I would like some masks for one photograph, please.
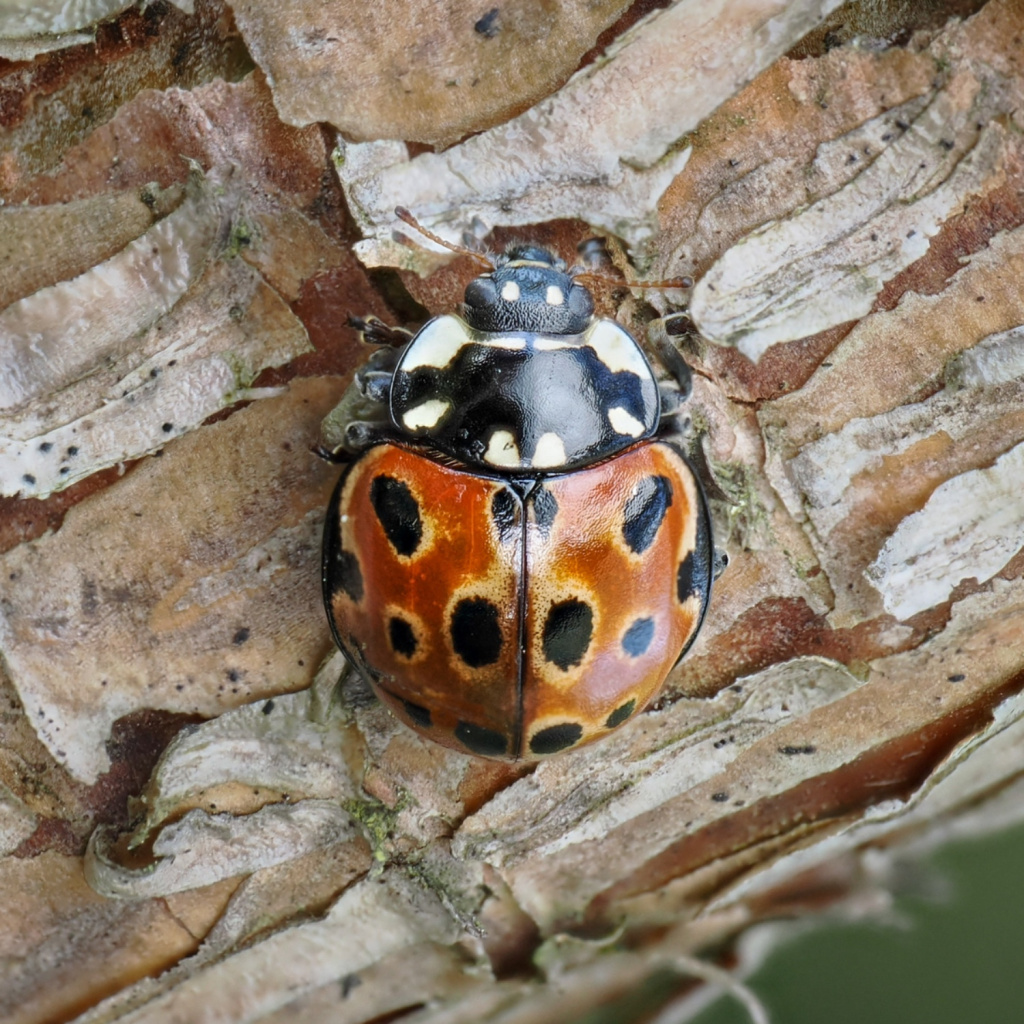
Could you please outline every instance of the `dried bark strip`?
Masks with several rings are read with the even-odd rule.
[[[488,11],[485,4],[455,3],[443,7],[421,0],[408,0],[400,5],[330,5],[304,0],[284,5],[256,0],[235,0],[230,4],[249,50],[270,81],[282,120],[299,127],[316,122],[330,122],[350,140],[401,139],[445,146],[468,134],[489,128],[543,98],[567,79],[599,36],[629,5],[627,0],[573,1],[550,6],[511,0]],[[280,39],[288,38],[292,44],[282,49]]]
[[[249,700],[307,686],[329,643],[323,624],[318,578],[320,524],[335,474],[308,453],[309,440],[338,392],[335,384],[325,379],[294,382],[283,397],[261,402],[170,445],[162,459],[145,462],[121,483],[72,508],[58,533],[15,548],[0,559],[7,589],[0,615],[0,640],[14,685],[49,751],[78,778],[93,781],[109,764],[102,746],[115,719],[133,710],[147,707],[210,715]],[[249,638],[237,646],[231,640],[243,626]]]
[[[390,241],[395,205],[408,206],[430,226],[454,237],[477,216],[489,224],[523,224],[577,216],[634,241],[654,229],[656,200],[685,165],[690,151],[672,147],[758,70],[765,68],[836,5],[838,0],[805,0],[788,4],[767,0],[738,7],[721,1],[685,0],[644,20],[619,39],[607,56],[584,69],[553,97],[506,124],[472,138],[442,154],[427,153],[403,163],[403,147],[386,144],[375,150],[348,146],[340,173],[354,212],[366,231],[376,236],[356,245],[357,252],[366,265],[415,266],[408,253]]]
[[[796,698],[793,714],[776,712],[763,736],[748,733],[743,704],[664,753],[667,771],[662,795],[645,811],[631,790],[642,782],[646,759],[634,761],[620,748],[613,763],[596,764],[581,753],[545,764],[530,778],[514,785],[463,824],[455,850],[462,856],[493,859],[520,904],[548,931],[609,911],[624,896],[651,890],[716,859],[800,825],[861,808],[892,794],[909,794],[953,745],[981,726],[996,703],[1024,681],[1024,653],[1014,641],[1024,626],[1024,582],[995,582],[987,592],[959,603],[946,630],[918,649],[873,662],[866,682],[818,706],[797,661],[740,682],[744,689],[766,687],[758,701],[784,709]],[[642,732],[676,719],[676,730],[692,724],[693,706],[679,702],[636,723],[632,740],[649,752],[651,739]],[[631,778],[628,788],[613,787],[604,799],[579,787],[591,773],[603,782]],[[672,777],[689,766],[698,774],[677,786]],[[563,820],[578,793],[579,821]],[[805,756],[789,756],[784,749],[813,747]],[[618,748],[631,736],[609,739]],[[717,702],[736,702],[727,692]]]

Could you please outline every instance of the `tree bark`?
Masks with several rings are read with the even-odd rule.
[[[788,923],[884,905],[896,861],[1021,819],[1024,663],[1024,163],[1020,0],[838,5],[834,0],[537,5],[515,0],[493,9],[402,0],[356,16],[347,5],[198,2],[103,8],[79,25],[46,7],[0,17],[0,177],[0,757],[0,1016],[11,1021],[562,1022],[607,1005],[624,1021],[697,1012],[701,985],[734,987]],[[573,260],[582,240],[605,236],[613,285],[595,291],[599,313],[679,349],[694,370],[691,443],[728,561],[699,639],[653,706],[602,740],[533,765],[491,763],[434,745],[391,718],[333,650],[319,595],[319,533],[337,471],[309,451],[367,351],[345,321],[354,313],[409,327],[457,307],[475,261],[395,242],[398,204],[450,241],[474,232],[494,249],[526,238]],[[693,289],[629,287],[629,282],[686,278]]]

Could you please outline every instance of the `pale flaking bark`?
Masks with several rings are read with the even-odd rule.
[[[937,846],[1024,820],[1024,512],[1019,486],[1024,460],[1024,158],[1021,0],[989,0],[949,22],[935,5],[872,5],[876,38],[854,37],[861,9],[822,2],[676,3],[642,16],[613,2],[592,11],[582,37],[533,76],[516,40],[533,30],[520,9],[452,4],[428,80],[457,83],[441,103],[404,101],[389,84],[422,42],[420,2],[389,20],[388,68],[372,83],[319,57],[366,43],[328,11],[300,38],[303,60],[292,66],[294,20],[255,2],[231,4],[258,66],[254,71],[221,0],[200,0],[53,27],[97,40],[1,72],[0,269],[0,788],[0,1017],[15,1024],[223,1022],[468,1024],[575,1020],[599,1009],[630,1021],[637,992],[654,979],[666,1020],[688,1020],[719,984],[758,1009],[736,985],[789,934],[830,915],[887,915],[907,863]],[[339,472],[309,451],[366,352],[344,322],[351,313],[398,321],[455,310],[474,263],[402,248],[389,237],[399,203],[450,238],[499,226],[489,245],[532,236],[572,262],[576,244],[599,230],[610,236],[610,277],[695,277],[689,321],[651,320],[681,293],[594,289],[601,313],[679,347],[696,372],[688,408],[693,457],[709,494],[718,545],[730,553],[700,638],[654,705],[601,742],[529,766],[493,764],[428,743],[390,717],[333,647],[321,606],[319,548],[324,509]],[[475,102],[471,80],[483,54],[491,77]],[[692,960],[726,953],[727,975]],[[407,142],[426,139],[449,149],[411,154]],[[599,30],[606,48],[583,56]]]

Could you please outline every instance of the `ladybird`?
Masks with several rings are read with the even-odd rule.
[[[601,737],[639,713],[660,690],[669,672],[694,640],[708,605],[714,571],[711,525],[702,488],[681,446],[670,436],[681,394],[688,390],[688,369],[674,348],[663,359],[677,382],[660,384],[640,344],[615,321],[595,317],[593,296],[580,279],[586,274],[538,245],[517,245],[486,263],[487,271],[468,284],[460,313],[434,317],[414,336],[374,320],[358,321],[367,341],[381,344],[357,375],[334,417],[344,425],[344,441],[332,448],[331,457],[347,463],[328,506],[323,543],[323,594],[331,630],[340,648],[386,706],[416,731],[444,745],[487,758],[535,760]]]

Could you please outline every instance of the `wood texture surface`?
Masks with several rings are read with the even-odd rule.
[[[0,328],[0,1019],[21,1024],[49,1022],[569,1022],[603,1006],[623,1021],[648,1021],[674,999],[679,1021],[698,1005],[693,955],[742,975],[788,923],[885,907],[901,863],[955,835],[980,834],[1024,817],[1024,291],[1024,2],[846,3],[819,0],[600,4],[563,40],[577,6],[448,4],[444,20],[413,0],[381,30],[378,74],[371,28],[301,6],[196,0],[195,4],[77,5],[81,21],[42,4],[29,21],[0,20]],[[346,317],[371,315],[408,326],[456,308],[475,263],[394,242],[397,204],[450,240],[469,230],[494,248],[529,238],[573,260],[581,240],[605,236],[615,283],[596,291],[597,308],[639,336],[666,336],[693,366],[692,454],[710,498],[717,542],[730,553],[699,639],[652,707],[603,740],[534,765],[485,762],[422,740],[387,713],[333,651],[319,592],[320,529],[337,472],[309,451],[366,352]],[[628,289],[628,281],[686,277],[693,291]],[[414,90],[397,90],[405,60]]]

